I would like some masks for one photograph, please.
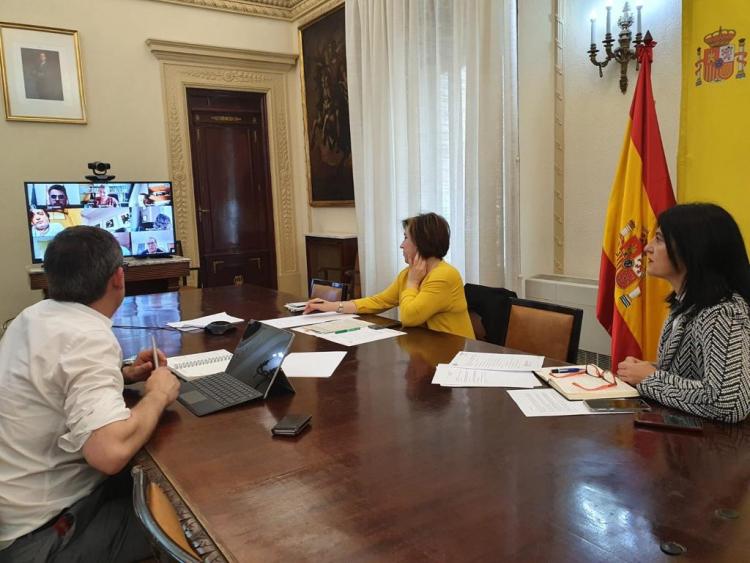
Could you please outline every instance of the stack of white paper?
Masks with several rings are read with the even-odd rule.
[[[529,388],[542,386],[542,384],[531,372],[523,371],[491,370],[483,370],[457,367],[446,364],[438,364],[432,383],[447,387],[496,387]]]
[[[303,327],[296,327],[295,331],[307,334],[345,346],[355,346],[406,334],[405,332],[389,329],[372,329],[367,327],[363,327],[358,329],[351,329],[338,334],[334,333],[318,333]]]
[[[432,383],[450,387],[511,387],[530,388],[537,387],[542,385],[531,371],[540,367],[544,360],[543,356],[486,353],[461,351],[447,364],[438,364]]]
[[[327,312],[314,314],[283,317],[272,319],[262,320],[261,323],[278,328],[284,329],[301,326],[310,325],[327,322],[333,319],[340,319],[353,318],[357,315],[349,314],[341,314],[334,312]]]
[[[167,323],[168,326],[183,331],[199,330],[205,328],[209,323],[217,321],[224,321],[232,323],[236,323],[243,322],[244,319],[239,318],[228,315],[226,312],[215,314],[190,320]]]
[[[466,368],[488,370],[511,371],[524,371],[529,372],[541,368],[544,361],[544,356],[512,354],[500,354],[460,351],[453,359],[450,363],[451,366]]]

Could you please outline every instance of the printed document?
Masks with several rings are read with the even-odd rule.
[[[335,319],[337,320],[357,317],[353,314],[341,314],[334,312],[321,313],[306,315],[290,316],[264,320],[260,321],[261,323],[278,328],[284,329],[289,328],[317,324],[327,322]]]
[[[355,346],[406,334],[405,332],[389,329],[384,329],[374,330],[367,327],[350,329],[340,333],[318,333],[306,327],[298,327],[293,330],[346,346]]]
[[[531,371],[541,368],[544,361],[544,356],[511,354],[500,354],[460,351],[453,359],[450,363],[451,366],[466,368],[486,370],[509,371]]]
[[[568,401],[553,389],[543,389],[541,390],[511,390],[507,392],[521,410],[526,417],[558,416],[597,414],[587,408],[583,401]]]
[[[541,382],[530,372],[513,371],[483,370],[456,367],[445,364],[437,364],[435,373],[432,383],[447,387],[498,387],[531,388],[543,386]]]

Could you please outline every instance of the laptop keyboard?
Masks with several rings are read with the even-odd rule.
[[[191,380],[190,383],[198,389],[202,394],[215,400],[223,406],[233,406],[262,396],[262,393],[226,373],[218,373],[207,376]]]

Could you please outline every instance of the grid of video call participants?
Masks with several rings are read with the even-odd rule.
[[[26,183],[27,206],[33,262],[42,262],[47,246],[57,233],[70,226],[81,225],[97,226],[111,232],[119,242],[124,256],[147,256],[151,254],[174,253],[175,242],[171,184],[167,182],[121,183],[99,184],[67,183]]]

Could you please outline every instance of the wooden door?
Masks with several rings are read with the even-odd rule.
[[[191,147],[201,268],[201,282],[204,287],[249,283],[276,289],[277,283],[272,198],[268,152],[265,94],[197,89],[188,89]]]

